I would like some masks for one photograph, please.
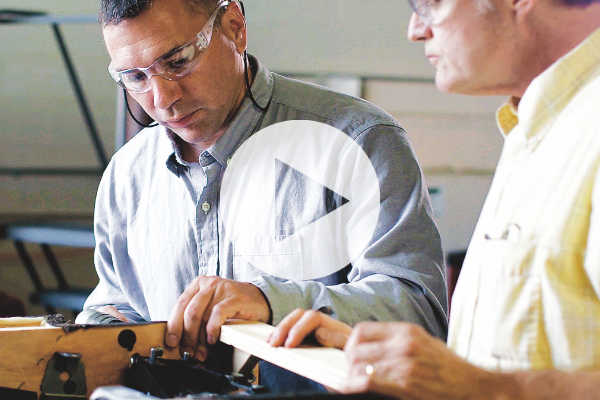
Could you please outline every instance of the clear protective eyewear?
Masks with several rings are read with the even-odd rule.
[[[433,16],[433,9],[437,8],[442,0],[408,0],[410,6],[414,12],[418,15],[422,22],[428,25],[432,24],[434,19]]]
[[[218,4],[215,10],[200,32],[196,34],[195,39],[172,50],[158,58],[150,66],[116,71],[109,64],[108,72],[118,85],[127,90],[134,93],[145,93],[151,90],[151,78],[156,75],[172,81],[178,80],[190,74],[198,63],[199,55],[210,46],[215,21],[218,14],[221,9],[228,6],[232,1],[228,0],[224,0]]]

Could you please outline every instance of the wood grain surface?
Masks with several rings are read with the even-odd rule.
[[[335,390],[339,390],[344,387],[348,371],[348,365],[343,351],[332,348],[302,346],[302,347],[290,349],[281,347],[272,347],[267,341],[269,336],[274,329],[271,325],[255,322],[235,321],[222,326],[220,340],[238,349],[310,379]]]
[[[32,391],[40,393],[40,387],[48,362],[56,352],[81,353],[81,361],[84,363],[88,397],[97,386],[117,384],[121,382],[123,373],[128,366],[131,355],[138,353],[147,357],[151,347],[163,347],[166,322],[140,325],[96,326],[80,329],[67,333],[61,328],[40,326],[40,321],[32,321],[38,326],[0,327],[0,386],[10,388]],[[136,341],[131,351],[118,344],[118,336],[124,329],[130,329],[135,333]],[[163,357],[170,358],[179,358],[178,350],[165,350]],[[0,322],[0,326],[10,324]]]

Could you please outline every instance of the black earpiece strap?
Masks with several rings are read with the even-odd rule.
[[[243,54],[244,62],[244,74],[246,83],[247,93],[248,96],[251,100],[255,106],[263,112],[267,111],[268,105],[265,107],[261,107],[258,103],[254,97],[252,93],[251,88],[248,71],[248,56],[246,51],[244,51],[244,56]]]
[[[129,106],[129,104],[127,96],[127,91],[123,88],[123,92],[125,104],[128,112],[131,118],[139,125],[143,127],[148,128],[158,126],[158,123],[154,122],[155,123],[147,124],[143,123],[136,118],[132,112]]]

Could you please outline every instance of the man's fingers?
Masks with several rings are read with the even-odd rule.
[[[327,324],[316,329],[315,336],[318,342],[325,346],[343,349],[352,331],[352,327],[340,321],[332,319]]]
[[[386,357],[394,352],[386,347],[386,342],[367,342],[354,347],[351,349],[346,351],[346,356],[349,363],[354,364],[371,363]]]
[[[239,318],[249,320],[267,320],[270,312],[268,302],[260,290],[252,284],[236,282],[214,277],[200,277],[195,280],[195,285],[190,285],[180,297],[169,321],[166,341],[167,345],[173,346],[180,342],[183,351],[193,352],[198,343],[198,335],[203,321],[206,321],[206,339],[209,344],[215,344],[220,334],[221,325],[229,318]]]
[[[282,346],[285,342],[288,336],[289,331],[304,314],[305,310],[301,309],[296,309],[285,317],[277,326],[273,332],[269,340],[269,344],[275,347]]]
[[[197,290],[197,281],[195,281],[188,286],[178,299],[176,304],[171,313],[171,315],[167,324],[167,332],[165,338],[165,344],[169,347],[176,347],[179,343],[182,335],[184,324],[184,313],[188,304],[195,294]]]
[[[353,376],[351,373],[346,380],[345,385],[339,392],[347,394],[356,393],[363,393],[369,391],[369,377],[364,375],[358,376]]]
[[[239,282],[222,279],[216,287],[214,292],[213,301],[207,309],[208,316],[207,327],[207,337],[208,343],[212,344],[216,343],[220,335],[221,326],[229,319],[234,318],[252,321],[267,321],[269,317],[270,311],[268,303],[266,299],[259,288],[250,283]]]
[[[394,357],[385,357],[376,361],[367,363],[355,363],[350,366],[349,373],[346,382],[346,387],[341,391],[345,393],[372,392],[392,397],[404,399],[420,399],[429,397],[423,394],[423,387],[419,380],[420,370],[418,373],[415,368],[408,365],[406,359]],[[411,391],[407,385],[411,382],[418,384],[413,388],[417,391]]]
[[[189,302],[183,313],[183,331],[181,341],[182,351],[187,351],[193,354],[195,354],[199,340],[199,335],[203,322],[203,317],[208,305],[212,299],[214,288],[212,284],[207,287],[203,288],[196,293]]]
[[[231,318],[239,317],[241,307],[242,307],[236,299],[228,299],[220,302],[211,308],[206,328],[207,342],[212,345],[216,343],[220,335],[221,326],[225,323],[225,321]]]
[[[313,310],[296,309],[282,320],[269,339],[269,343],[274,346],[280,346],[285,344],[286,347],[296,347],[313,331],[318,342],[323,345],[330,347],[343,348],[349,336],[352,331],[351,327],[324,314]]]
[[[200,326],[198,333],[198,337],[195,350],[194,357],[201,361],[205,361],[208,355],[208,350],[206,344],[207,343],[206,336],[206,325],[204,321]]]
[[[308,310],[303,314],[290,330],[284,345],[285,347],[290,348],[298,346],[309,334],[317,329],[321,324],[321,318],[322,314],[313,310]]]
[[[361,343],[379,341],[383,340],[393,333],[394,326],[389,323],[373,322],[364,322],[355,326],[346,344],[345,349],[346,351],[350,351]],[[400,326],[403,323],[395,323],[394,325]]]

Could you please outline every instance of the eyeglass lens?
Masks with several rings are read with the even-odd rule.
[[[152,75],[160,75],[167,79],[176,79],[184,76],[193,68],[196,54],[196,49],[193,43],[180,47],[175,53],[170,54],[165,57],[158,60],[146,69],[134,69],[126,71],[120,72],[121,81],[126,88],[132,90],[144,90],[149,86]]]

